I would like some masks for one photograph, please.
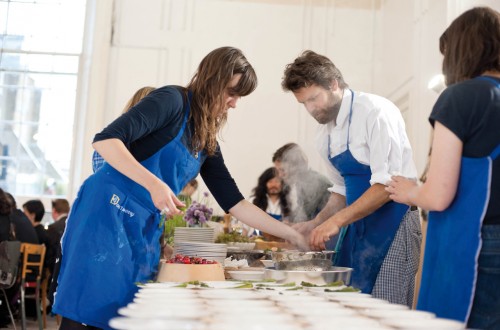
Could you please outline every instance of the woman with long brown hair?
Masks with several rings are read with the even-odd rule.
[[[156,89],[94,137],[93,147],[106,161],[103,167],[84,182],[73,205],[62,240],[62,260],[53,312],[64,316],[60,329],[97,328],[109,328],[108,321],[117,314],[117,310],[131,301],[137,289],[136,283],[153,280],[157,272],[160,251],[159,238],[163,231],[163,219],[179,214],[184,205],[176,196],[185,184],[200,173],[205,183],[221,207],[244,223],[288,240],[302,248],[308,248],[305,239],[292,228],[281,223],[244,199],[226,167],[217,142],[217,135],[227,118],[227,110],[235,108],[239,98],[250,94],[257,87],[257,78],[253,68],[238,48],[222,47],[212,51],[203,59],[187,87],[167,86]]]
[[[431,159],[425,183],[419,187],[416,182],[399,176],[393,177],[387,189],[394,201],[418,206],[429,211],[427,236],[420,292],[417,308],[434,312],[441,317],[456,319],[467,323],[467,327],[481,329],[500,329],[500,131],[498,127],[500,120],[500,13],[488,7],[477,7],[465,12],[453,21],[440,38],[440,50],[443,55],[443,73],[448,87],[440,96],[433,108],[429,119],[434,128]]]

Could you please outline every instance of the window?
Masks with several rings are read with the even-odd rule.
[[[70,168],[76,93],[79,63],[82,48],[86,0],[0,0],[0,187],[14,195],[55,196],[66,196]]]

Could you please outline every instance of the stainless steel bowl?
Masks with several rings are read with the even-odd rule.
[[[268,268],[265,269],[264,274],[264,278],[269,279],[274,279],[278,283],[286,283],[295,282],[297,286],[303,281],[318,285],[322,285],[338,281],[343,281],[346,285],[350,285],[352,268],[342,267],[332,267],[331,270],[325,271],[301,271],[279,270]]]
[[[280,270],[314,271],[323,271],[330,270],[332,266],[332,257],[335,251],[308,252],[294,251],[283,251],[279,252],[272,252],[272,259],[274,263],[275,269]]]

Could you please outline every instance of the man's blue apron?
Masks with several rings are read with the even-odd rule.
[[[481,227],[489,203],[492,166],[492,162],[500,155],[500,145],[489,156],[481,158],[474,158],[462,157],[459,180],[456,195],[452,203],[444,212],[429,212],[429,217],[421,283],[417,309],[434,312],[438,317],[448,318],[466,322],[470,314],[474,297],[477,277],[478,259],[482,244],[481,237]],[[499,88],[499,83],[488,77],[477,78],[491,81]]]
[[[87,179],[80,189],[71,211],[62,241],[62,251],[63,255],[54,307],[54,312],[75,321],[94,326],[107,329],[109,319],[117,315],[117,310],[131,301],[137,289],[136,283],[154,280],[157,275],[160,251],[160,238],[163,232],[160,211],[155,207],[147,190],[117,171],[106,163],[101,169]],[[184,110],[185,114],[182,127],[175,138],[156,153],[141,163],[150,171],[167,184],[176,195],[181,191],[182,187],[199,172],[201,160],[192,155],[181,140],[187,125],[190,107],[189,102],[185,102]]]
[[[397,203],[390,201],[370,215],[342,228],[336,248],[337,252],[335,260],[335,265],[354,268],[350,285],[361,289],[363,293],[371,293],[381,266],[398,229],[401,221],[409,206]],[[347,139],[347,150],[334,157],[330,158],[330,140],[328,144],[329,160],[344,178],[346,190],[346,204],[349,205],[356,201],[370,186],[371,170],[369,166],[360,163],[354,158],[349,149],[349,132],[353,108],[354,92],[351,91],[352,95],[349,116]]]

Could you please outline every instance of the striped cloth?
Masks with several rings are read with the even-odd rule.
[[[98,171],[105,163],[105,161],[99,153],[96,152],[98,151],[94,151],[92,157],[92,168],[94,173]]]
[[[412,308],[415,285],[415,278],[419,263],[422,235],[418,209],[413,211],[409,210],[404,216],[398,230],[381,267],[372,292],[373,297],[387,300],[392,303],[406,305]]]

